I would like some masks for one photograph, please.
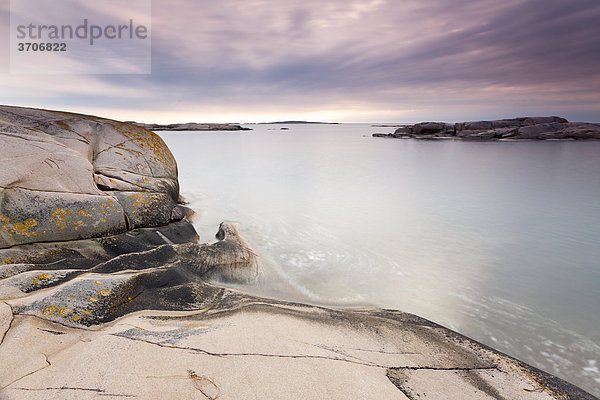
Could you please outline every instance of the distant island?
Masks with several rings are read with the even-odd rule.
[[[300,121],[293,120],[289,121],[285,121],[267,122],[261,124],[333,124],[340,124],[336,122],[322,122],[304,121]]]
[[[600,140],[600,123],[572,122],[560,117],[552,116],[550,117],[525,117],[488,121],[461,122],[453,124],[441,122],[423,122],[412,125],[402,125],[392,133],[375,133],[372,137],[395,138],[409,138],[434,140],[439,139],[488,140]]]
[[[125,121],[128,123],[143,127],[152,131],[232,131],[253,130],[237,124],[202,123],[192,123],[194,122],[186,123],[165,124],[145,123],[141,123],[133,121]]]

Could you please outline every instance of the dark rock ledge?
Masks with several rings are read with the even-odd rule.
[[[551,117],[526,117],[489,121],[483,121],[463,122],[452,124],[441,122],[424,122],[413,125],[400,126],[394,133],[387,134],[379,133],[373,134],[374,137],[398,138],[433,139],[491,140],[600,140],[600,124],[580,122],[569,122],[563,118],[553,116]]]
[[[391,399],[595,399],[592,395],[568,383],[427,320],[403,312],[373,308],[332,309],[250,296],[209,282],[217,280],[249,282],[260,275],[258,258],[232,223],[221,223],[215,244],[201,244],[187,217],[191,214],[179,200],[176,162],[161,138],[141,127],[96,117],[59,112],[0,106],[0,399],[72,399],[105,398],[176,399],[184,398],[219,399],[265,398],[292,399],[354,398]]]

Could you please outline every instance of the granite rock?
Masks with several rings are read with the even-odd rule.
[[[169,222],[178,199],[177,165],[173,156],[160,137],[141,127],[97,117],[63,112],[4,106],[0,106],[0,211],[0,249],[19,244],[48,241],[73,240],[117,234],[132,228],[164,225]],[[149,215],[148,206],[159,211]]]

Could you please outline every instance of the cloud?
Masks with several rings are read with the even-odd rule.
[[[121,88],[131,108],[159,110],[166,113],[187,108],[190,113],[209,108],[222,110],[228,107],[235,113],[248,108],[267,115],[275,109],[291,113],[295,110],[364,110],[377,117],[384,110],[399,118],[443,115],[447,118],[507,116],[520,112],[561,113],[599,120],[600,58],[600,3],[596,0],[512,0],[506,1],[420,0],[343,0],[288,2],[270,0],[226,1],[153,0],[153,31],[152,75],[92,76],[89,100],[78,93],[79,104],[105,106],[109,96],[92,92],[99,82],[106,87]],[[35,101],[34,87],[46,87],[38,78],[23,90]],[[67,89],[55,91],[57,98],[65,99],[71,91]],[[136,98],[135,90],[145,93]],[[15,96],[10,90],[8,100]]]

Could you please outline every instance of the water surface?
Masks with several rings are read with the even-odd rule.
[[[200,213],[195,225],[203,241],[212,241],[220,220],[240,221],[243,232],[262,256],[266,271],[261,284],[245,289],[255,293],[329,305],[375,305],[414,313],[451,328],[600,395],[600,142],[477,142],[377,139],[370,134],[391,129],[357,124],[334,125],[288,125],[289,130],[281,130],[279,125],[249,125],[254,131],[234,132],[160,132],[178,160],[182,193]]]

